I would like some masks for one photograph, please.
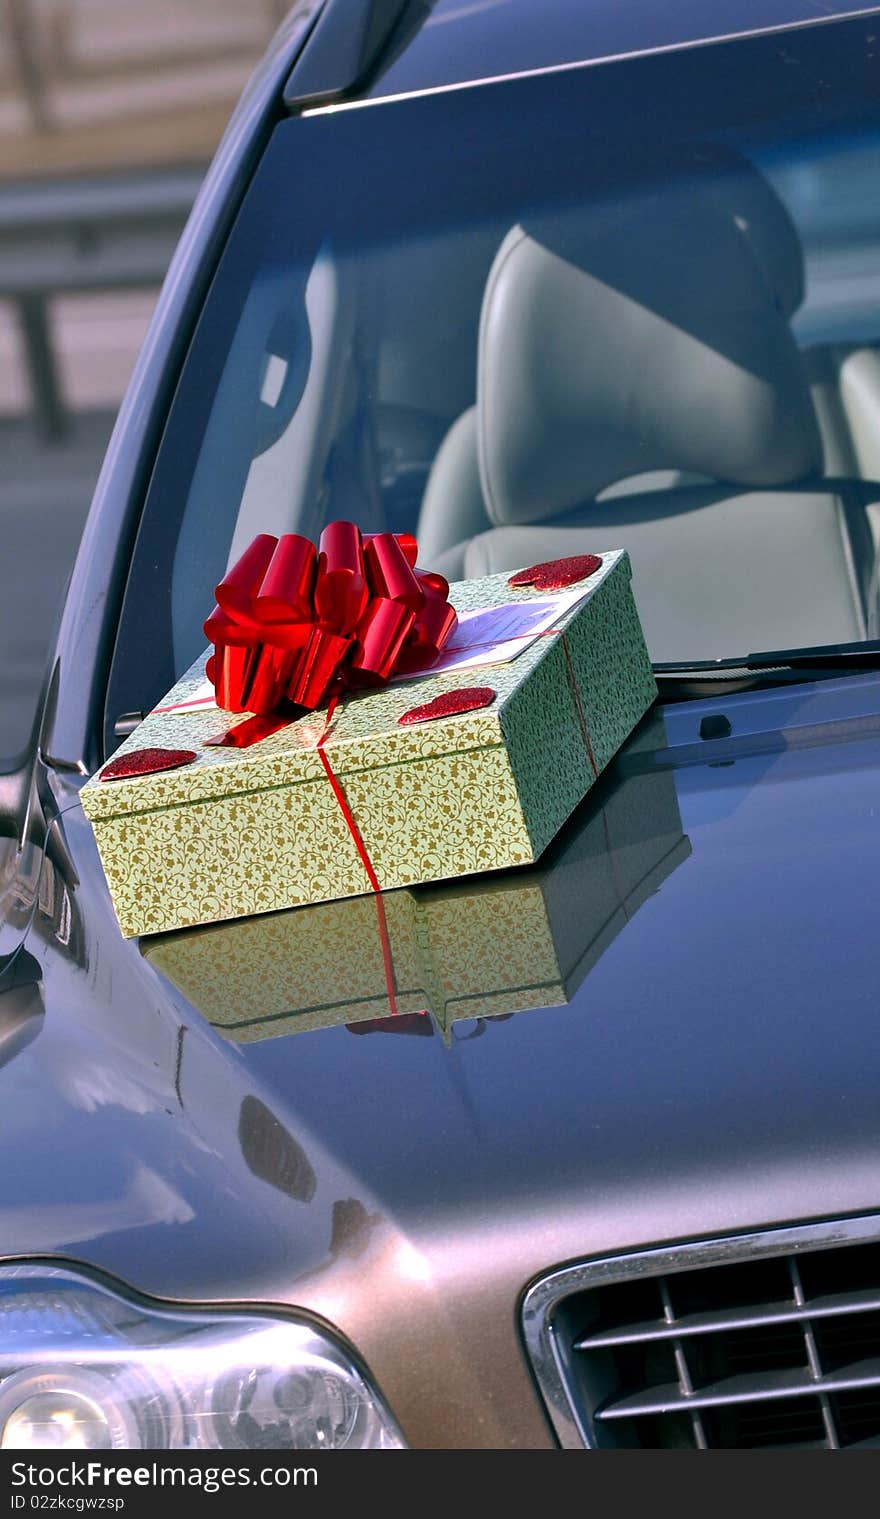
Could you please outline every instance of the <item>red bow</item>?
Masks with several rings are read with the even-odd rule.
[[[216,588],[217,605],[203,627],[215,650],[206,671],[215,688],[217,705],[228,711],[269,715],[286,702],[311,710],[321,706],[333,686],[338,690],[385,684],[391,675],[430,667],[456,626],[457,615],[448,601],[448,583],[442,576],[416,570],[417,542],[410,534],[362,535],[354,524],[337,520],[323,530],[318,548],[299,534],[259,535]]]

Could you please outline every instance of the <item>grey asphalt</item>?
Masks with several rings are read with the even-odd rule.
[[[15,754],[26,744],[53,633],[60,615],[64,591],[113,421],[113,415],[104,412],[73,416],[68,436],[53,444],[40,437],[31,421],[4,421],[0,425],[0,760]]]

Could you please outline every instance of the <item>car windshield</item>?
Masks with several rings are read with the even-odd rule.
[[[186,359],[148,493],[126,595],[110,707],[146,711],[201,651],[214,585],[257,532],[300,532],[314,539],[332,518],[418,535],[421,565],[456,580],[593,550],[628,549],[638,605],[654,660],[696,662],[770,650],[859,642],[876,637],[880,516],[880,75],[871,21],[860,20],[593,67],[574,68],[400,100],[313,111],[276,127],[237,219]]]

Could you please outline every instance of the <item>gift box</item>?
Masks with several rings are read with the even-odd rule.
[[[375,902],[364,897],[143,939],[140,950],[225,1036],[237,1042],[251,1042],[345,1024],[353,1033],[429,1033],[435,1025],[448,1041],[458,1020],[489,1018],[568,1003],[594,964],[646,900],[691,852],[682,828],[671,772],[632,776],[615,785],[599,807],[587,802],[567,824],[542,865],[452,885],[399,890],[383,895],[384,923],[390,948],[396,1015],[390,1014],[386,967]]]
[[[204,684],[206,656],[197,663],[82,790],[82,803],[94,831],[118,919],[126,937],[190,926],[516,866],[536,861],[652,702],[657,692],[631,590],[631,569],[626,553],[609,552],[573,594],[579,598],[529,641],[491,643],[487,655],[515,654],[478,668],[480,706],[456,712],[474,690],[474,662],[344,697],[328,723],[326,712],[306,713],[245,747],[234,747],[236,726],[255,719],[187,704]],[[464,626],[479,627],[472,618],[541,601],[540,590],[514,587],[504,574],[453,585],[448,595]],[[194,756],[183,768],[102,779],[124,757],[171,749]],[[450,714],[424,721],[403,721],[426,708]],[[219,729],[228,741],[216,746]]]

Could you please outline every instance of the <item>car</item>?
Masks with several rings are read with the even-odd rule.
[[[367,3],[296,3],[231,121],[176,254],[109,447],[71,580],[28,756],[0,778],[0,1447],[156,1449],[856,1447],[880,1439],[880,1031],[874,883],[880,858],[880,13],[870,4],[716,0]],[[421,563],[455,580],[607,548],[628,550],[660,698],[537,866],[388,896],[401,1006],[393,1017],[376,978],[376,902],[370,897],[132,941],[121,937],[79,790],[199,654],[214,586],[256,532],[318,532],[332,518],[419,537]]]

